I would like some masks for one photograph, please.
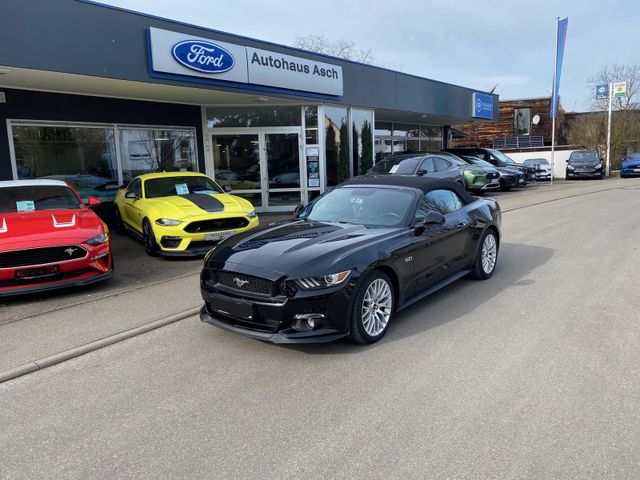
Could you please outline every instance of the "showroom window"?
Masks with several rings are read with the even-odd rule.
[[[196,171],[195,138],[195,132],[191,130],[155,129],[132,129],[124,128],[119,130],[120,146],[120,151],[122,162],[123,182],[128,182],[134,177],[145,173],[167,171]]]
[[[79,125],[45,123],[10,122],[15,158],[15,174],[18,179],[47,178],[64,180],[77,190],[83,200],[92,195],[106,201],[112,201],[120,184],[140,174],[157,171],[186,171],[197,170],[197,160],[194,129],[154,128],[143,128],[113,125],[100,126],[87,124]]]
[[[438,151],[442,149],[442,127],[434,126],[385,122],[376,122],[374,132],[375,136],[374,145],[376,162],[392,154],[431,151]]]
[[[17,125],[12,127],[17,179],[49,178],[66,181],[77,190],[81,197],[86,198],[91,195],[101,198],[114,198],[118,185],[118,179],[115,137],[115,129],[98,127],[94,128],[62,126],[39,126]]]
[[[324,122],[325,134],[326,178],[327,186],[334,186],[348,179],[351,175],[349,145],[348,108],[330,107],[325,108],[325,120]]]
[[[351,109],[352,133],[352,151],[353,173],[355,175],[366,173],[373,166],[372,135],[373,112],[369,110]]]
[[[207,128],[240,127],[292,126],[301,126],[301,110],[299,106],[286,107],[282,106],[257,106],[255,107],[207,107],[206,111],[207,121]]]

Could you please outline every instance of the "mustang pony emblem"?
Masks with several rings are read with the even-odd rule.
[[[74,255],[72,254],[78,249],[76,248],[70,247],[63,251],[66,253],[70,256]]]
[[[233,279],[234,284],[239,288],[242,288],[247,284],[250,282],[247,280],[243,280],[237,277]]]

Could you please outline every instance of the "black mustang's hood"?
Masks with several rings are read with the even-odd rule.
[[[283,276],[291,277],[323,275],[354,268],[356,261],[355,257],[365,249],[376,249],[377,242],[401,234],[400,228],[369,228],[359,225],[336,223],[325,223],[302,220],[292,220],[265,226],[230,238],[219,244],[207,259],[206,267],[234,271],[275,280]]]

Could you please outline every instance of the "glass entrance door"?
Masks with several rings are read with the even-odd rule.
[[[283,127],[276,129],[235,130],[231,132],[226,129],[219,133],[212,133],[212,139],[215,181],[224,187],[229,186],[234,194],[245,198],[251,202],[258,211],[290,211],[301,202],[306,194],[306,172],[301,166],[301,134],[298,128]]]
[[[218,135],[214,134],[212,138],[215,180],[222,187],[230,187],[233,194],[247,199],[257,208],[263,207],[260,143],[260,134],[226,134]]]
[[[298,133],[264,133],[267,181],[267,203],[272,211],[284,206],[286,211],[301,203],[301,174],[302,170],[300,166],[300,139]]]

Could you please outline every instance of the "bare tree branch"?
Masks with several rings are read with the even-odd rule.
[[[342,39],[333,42],[322,35],[310,35],[303,37],[297,37],[294,43],[295,47],[300,48],[314,52],[321,53],[348,60],[357,61],[363,63],[371,64],[374,60],[371,49],[358,49],[353,41],[349,41]]]

